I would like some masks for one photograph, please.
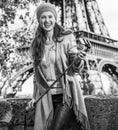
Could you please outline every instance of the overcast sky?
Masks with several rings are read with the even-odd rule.
[[[116,40],[118,40],[118,0],[97,0],[98,5],[103,17],[105,23],[107,27],[111,37],[112,38]]]

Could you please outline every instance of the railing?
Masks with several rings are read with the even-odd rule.
[[[116,47],[115,44],[116,42],[117,44],[117,48],[118,46],[118,41],[113,39],[109,37],[106,37],[102,35],[96,34],[92,32],[83,31],[82,29],[82,31],[78,31],[74,32],[78,35],[76,36],[83,36],[84,38],[88,38],[90,40],[94,40],[98,42],[107,43],[105,44],[110,44]]]

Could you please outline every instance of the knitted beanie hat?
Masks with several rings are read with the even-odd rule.
[[[53,13],[54,16],[57,21],[57,14],[56,9],[54,5],[49,3],[42,3],[37,9],[37,19],[39,19],[42,13],[45,12],[49,12]]]

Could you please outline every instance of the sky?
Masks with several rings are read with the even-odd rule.
[[[101,13],[103,17],[105,24],[106,25],[108,30],[111,37],[112,38],[116,40],[118,40],[118,0],[97,0],[98,5]]]

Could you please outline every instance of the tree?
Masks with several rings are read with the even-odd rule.
[[[30,45],[34,34],[33,33],[35,32],[34,29],[37,25],[37,22],[35,18],[34,12],[37,5],[38,1],[30,0],[3,0],[1,1],[0,2],[0,80],[0,87],[4,87],[3,86],[8,79],[12,76],[21,68],[30,61],[26,60],[25,60],[22,58],[20,53],[17,52],[18,48],[20,48],[24,46],[28,46]]]

